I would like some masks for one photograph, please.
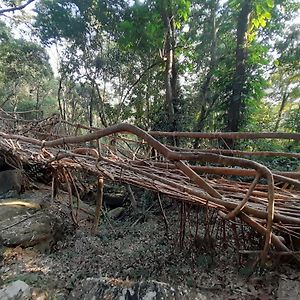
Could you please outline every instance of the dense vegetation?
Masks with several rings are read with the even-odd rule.
[[[2,0],[0,6],[0,107],[12,112],[31,111],[25,114],[25,118],[39,118],[58,111],[68,121],[101,127],[125,121],[135,124],[147,130],[242,131],[275,131],[300,132],[300,26],[294,20],[299,14],[299,1],[295,0],[147,0],[143,1],[109,0],[41,0],[32,1]],[[58,70],[53,74],[46,49],[51,49],[58,61]]]

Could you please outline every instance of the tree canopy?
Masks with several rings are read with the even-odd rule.
[[[107,0],[41,0],[37,1],[0,1],[1,20],[0,29],[0,83],[1,87],[0,106],[15,111],[26,106],[51,112],[58,110],[62,118],[72,122],[79,121],[91,126],[107,126],[123,121],[132,123],[145,129],[211,131],[228,131],[255,130],[298,132],[300,120],[299,63],[299,24],[291,21],[299,14],[299,2],[295,0],[231,0],[227,1],[213,0],[147,0],[143,1]],[[57,49],[58,75],[54,78],[45,49]],[[16,32],[11,28],[16,24],[22,29],[26,21],[35,42],[22,37],[16,37]]]

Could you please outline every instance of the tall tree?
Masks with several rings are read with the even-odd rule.
[[[210,59],[206,76],[200,88],[199,96],[199,100],[201,104],[200,113],[197,119],[196,125],[194,129],[196,131],[202,131],[204,126],[205,120],[208,115],[209,106],[208,108],[207,104],[209,103],[213,105],[212,101],[210,101],[209,96],[210,89],[213,76],[216,67],[217,59],[217,29],[218,31],[217,24],[217,16],[216,16],[219,4],[219,1],[214,1],[214,0],[209,3],[210,14],[209,19],[209,36],[210,46],[209,53]]]
[[[248,49],[248,40],[247,36],[249,28],[250,22],[250,16],[252,9],[252,0],[245,0],[241,3],[241,7],[238,18],[236,34],[236,44],[235,67],[235,71],[233,79],[232,88],[232,94],[229,100],[228,116],[228,120],[227,131],[238,131],[240,127],[243,107],[243,100],[245,92],[246,74],[246,68]]]
[[[178,86],[178,74],[177,70],[175,50],[176,45],[175,18],[173,9],[172,0],[161,1],[161,11],[165,32],[165,37],[163,53],[163,58],[165,61],[165,80],[166,102],[167,110],[168,114],[169,130],[172,131],[176,131],[178,127],[177,123],[176,114],[176,104],[178,97],[177,84]]]
[[[274,36],[282,36],[282,25],[287,17],[283,11],[293,10],[294,0],[232,0],[228,1],[212,0],[173,0],[119,1],[41,0],[37,6],[36,26],[44,43],[47,44],[60,41],[65,48],[61,71],[62,78],[59,90],[65,94],[69,89],[71,81],[77,86],[84,84],[86,91],[75,96],[77,105],[88,111],[85,122],[91,124],[105,126],[122,121],[129,121],[147,129],[178,130],[182,129],[197,130],[238,130],[251,128],[249,116],[259,111],[259,102],[263,100],[267,75],[274,63],[269,54],[274,50]],[[65,112],[72,111],[73,97],[60,97],[67,100]],[[80,96],[84,104],[80,104]]]
[[[31,109],[39,110],[44,103],[48,101],[52,91],[52,87],[49,83],[54,81],[52,71],[48,61],[48,56],[43,48],[36,44],[22,39],[15,39],[10,32],[8,27],[1,23],[0,26],[0,30],[2,39],[0,39],[0,84],[1,88],[0,95],[0,107],[8,109],[16,112],[20,106],[26,106]]]
[[[278,103],[279,106],[277,119],[274,127],[274,131],[278,130],[282,121],[284,112],[289,105],[292,110],[294,106],[293,103],[300,100],[300,53],[299,49],[300,45],[300,25],[292,25],[285,29],[285,33],[275,45],[277,51],[281,53],[279,57],[274,61],[276,67],[270,79],[272,84],[271,93],[267,96]]]

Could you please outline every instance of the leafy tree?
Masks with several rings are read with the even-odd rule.
[[[51,94],[51,89],[47,88],[45,92],[48,81],[53,79],[53,75],[48,61],[48,57],[45,51],[37,44],[20,39],[13,38],[8,27],[7,28],[2,22],[0,25],[0,30],[2,38],[0,42],[0,84],[1,88],[0,97],[0,107],[8,109],[13,111],[17,111],[19,106],[22,101],[30,101],[32,103],[31,108],[38,110],[42,107],[43,100]]]
[[[284,22],[296,13],[297,7],[294,0],[254,0],[250,1],[236,0],[227,1],[211,0],[200,1],[168,0],[149,0],[142,2],[114,1],[44,0],[39,2],[36,8],[37,14],[35,25],[43,42],[47,45],[55,43],[64,44],[65,51],[61,62],[59,91],[65,96],[59,97],[62,115],[72,118],[72,100],[64,94],[69,88],[71,82],[79,89],[84,87],[85,92],[76,96],[79,103],[82,96],[82,108],[87,110],[85,121],[89,124],[107,126],[114,123],[126,120],[148,129],[180,130],[185,129],[200,130],[236,130],[254,128],[254,120],[259,121],[260,112],[266,108],[267,104],[262,102],[267,86],[268,74],[279,72],[279,65],[275,65],[272,56],[272,51],[282,52],[274,43],[276,36],[288,41],[284,33]],[[267,118],[262,121],[268,127]],[[271,123],[275,118],[269,118]]]
[[[294,109],[297,104],[293,105],[293,103],[300,100],[300,53],[299,49],[300,45],[299,40],[300,34],[300,30],[299,26],[292,26],[286,30],[286,37],[277,43],[276,47],[280,52],[281,54],[275,62],[276,66],[275,70],[270,79],[272,84],[272,88],[269,97],[272,101],[276,101],[279,105],[278,116],[274,127],[274,131],[278,130],[281,121],[286,108]]]
[[[106,1],[104,6],[103,1],[95,1],[83,4],[79,1],[42,1],[37,7],[38,17],[35,25],[39,30],[42,39],[47,45],[59,40],[69,44],[66,50],[63,69],[65,74],[77,77],[76,80],[88,81],[95,91],[96,98],[94,106],[98,113],[103,126],[136,116],[141,116],[141,111],[148,111],[147,121],[152,114],[150,107],[163,109],[168,118],[169,129],[176,127],[175,120],[178,124],[180,114],[178,102],[178,73],[176,69],[176,49],[178,40],[174,35],[178,33],[181,22],[187,19],[189,1],[147,1],[142,4],[137,2],[133,5],[129,5],[124,1],[119,1],[117,6],[115,1]],[[149,99],[154,98],[149,95],[150,88],[145,91],[144,86],[146,79],[148,83],[153,77],[155,81],[159,80],[155,94],[158,103],[154,103],[150,100],[140,100],[140,96],[147,94]],[[161,101],[159,95],[162,91],[164,85],[166,96],[165,105],[158,105]],[[115,111],[112,118],[107,118],[111,111]],[[109,80],[109,89],[106,88],[106,84]],[[107,15],[111,15],[115,16],[107,19]],[[110,102],[109,96],[115,100]],[[139,124],[139,118],[135,118]],[[147,127],[151,126],[148,121]],[[151,78],[147,74],[152,74]]]

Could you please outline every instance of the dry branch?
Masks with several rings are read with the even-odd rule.
[[[100,130],[95,130],[85,135],[75,136],[66,136],[50,140],[41,140],[28,136],[0,132],[0,150],[8,157],[12,157],[16,160],[28,165],[37,163],[60,170],[65,169],[64,176],[71,200],[72,189],[70,183],[74,184],[70,171],[87,172],[101,178],[102,176],[115,180],[160,192],[169,196],[197,206],[207,207],[224,213],[229,219],[238,217],[265,237],[265,244],[261,257],[266,258],[271,242],[281,251],[290,251],[283,243],[282,239],[272,232],[275,227],[277,234],[286,234],[298,236],[300,229],[300,193],[296,191],[281,190],[274,187],[274,180],[287,182],[299,187],[299,181],[291,178],[300,178],[297,172],[273,173],[263,165],[247,159],[221,155],[217,153],[209,153],[205,151],[173,151],[161,143],[148,133],[132,125],[126,124],[119,124]],[[120,154],[117,145],[105,144],[99,145],[98,152],[85,147],[84,143],[106,137],[117,139],[119,133],[133,134],[139,138],[139,147],[149,146],[162,156],[165,162],[152,161],[148,156],[149,151],[145,149],[145,160],[141,159],[143,152],[137,154],[140,148],[133,148],[129,147],[123,149],[123,155]],[[200,176],[201,173],[227,175],[250,176],[256,177],[251,185],[223,179],[210,179]],[[221,138],[262,138],[266,135],[250,133],[229,133]],[[230,167],[193,166],[188,164],[191,160],[207,164],[211,163]],[[265,133],[268,138],[291,138],[298,139],[298,135],[288,135]],[[97,226],[100,215],[96,211],[94,230]],[[65,150],[66,146],[70,147],[73,143],[80,146],[75,149]],[[267,184],[257,184],[260,177],[266,179]],[[74,214],[74,207],[71,207],[73,220],[77,222],[76,214]],[[136,141],[125,138],[120,142],[125,143]],[[206,136],[219,138],[221,134],[211,134]],[[101,209],[101,191],[97,207]],[[47,136],[46,132],[39,132]],[[73,205],[72,199],[69,205]],[[53,120],[49,123],[55,124]]]
[[[22,10],[23,9],[30,4],[36,0],[28,0],[28,1],[24,3],[19,5],[20,6],[15,6],[7,8],[0,9],[0,15],[8,12],[13,12],[18,10]]]
[[[300,133],[292,133],[270,132],[264,132],[260,133],[252,132],[226,132],[228,133],[222,132],[211,133],[193,132],[172,132],[154,131],[150,131],[149,134],[155,137],[180,137],[191,138],[214,139],[269,139],[267,138],[274,139],[283,139],[300,140]]]
[[[170,149],[178,151],[184,151],[201,152],[205,152],[218,154],[236,156],[250,156],[271,157],[281,157],[300,158],[300,153],[284,152],[264,151],[251,151],[253,152],[248,151],[244,151],[227,149],[212,149],[206,150],[208,149],[195,149],[191,150],[189,149],[171,146],[168,146]]]

